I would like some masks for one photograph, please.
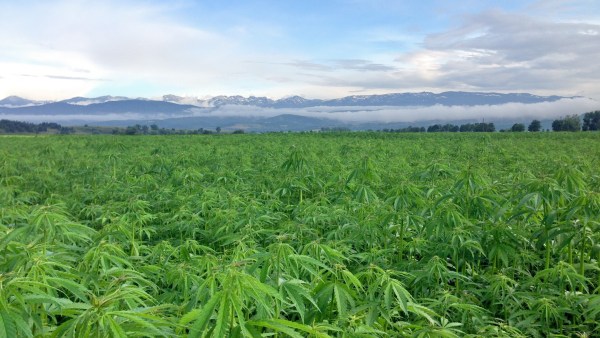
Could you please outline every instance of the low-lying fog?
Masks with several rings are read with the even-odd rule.
[[[563,99],[553,102],[548,102],[528,104],[520,103],[511,103],[499,105],[463,106],[447,106],[439,105],[431,106],[401,107],[390,106],[346,107],[329,107],[325,106],[302,108],[263,108],[254,106],[232,105],[227,105],[214,108],[195,108],[179,114],[149,114],[131,113],[92,115],[83,114],[77,115],[32,115],[0,114],[0,119],[4,119],[33,122],[54,122],[66,124],[70,122],[84,123],[89,122],[132,120],[153,120],[157,121],[171,118],[188,117],[271,117],[286,114],[290,114],[316,118],[322,118],[338,120],[344,122],[414,122],[440,120],[438,121],[477,120],[484,119],[491,122],[495,120],[553,119],[564,115],[579,114],[600,109],[600,102],[591,99],[578,97],[571,99]]]

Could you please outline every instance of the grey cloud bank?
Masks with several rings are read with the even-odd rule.
[[[546,21],[523,15],[508,14],[500,11],[490,11],[479,15],[470,16],[461,27],[427,37],[423,46],[429,51],[440,53],[439,59],[444,59],[437,70],[438,76],[436,80],[442,86],[460,83],[484,89],[494,88],[496,90],[530,90],[534,88],[541,90],[567,90],[593,97],[598,95],[600,90],[595,83],[600,74],[600,66],[597,61],[600,57],[600,25],[590,23]]]
[[[562,99],[555,102],[546,102],[530,104],[516,103],[510,103],[498,105],[448,106],[443,105],[402,107],[390,106],[341,106],[337,107],[325,106],[305,108],[262,108],[253,106],[225,105],[207,113],[196,113],[195,116],[215,116],[272,117],[283,114],[290,114],[318,118],[324,118],[347,122],[381,122],[385,123],[398,122],[413,122],[437,120],[447,121],[472,119],[476,120],[511,119],[550,119],[571,114],[578,114],[600,108],[600,102],[586,98],[576,98],[572,99]]]
[[[215,98],[220,105],[199,107],[163,101],[141,100],[133,100],[122,97],[107,96],[93,99],[77,98],[49,104],[57,112],[49,114],[43,105],[18,108],[0,108],[0,119],[5,119],[36,122],[58,122],[64,124],[73,124],[94,123],[126,126],[130,123],[172,123],[176,120],[189,119],[185,124],[174,124],[185,128],[194,129],[205,127],[207,123],[216,123],[215,119],[226,119],[231,123],[242,123],[254,119],[265,119],[280,116],[299,116],[330,121],[323,125],[330,125],[337,122],[354,124],[379,123],[422,123],[428,121],[462,121],[466,120],[481,121],[524,121],[534,119],[546,120],[572,114],[578,114],[599,109],[600,103],[592,99],[581,97],[566,98],[554,97],[535,97],[540,99],[553,100],[534,103],[511,102],[498,104],[446,105],[440,104],[395,106],[359,104],[382,98],[378,96],[361,96],[342,98],[334,102],[344,103],[351,99],[356,99],[358,104],[351,105],[337,104],[290,107],[258,106],[258,104],[275,105],[277,101],[270,101],[266,98],[222,97]],[[307,100],[297,97],[283,99],[284,103],[303,104],[316,101]],[[187,101],[191,99],[166,94],[165,99]],[[497,100],[501,94],[488,93],[486,97],[490,100]],[[428,93],[418,93],[413,95],[421,96],[444,95]],[[454,94],[473,96],[473,93],[459,93]],[[66,108],[71,109],[69,114],[62,113]],[[518,97],[527,94],[514,94]],[[484,93],[477,93],[480,97]]]

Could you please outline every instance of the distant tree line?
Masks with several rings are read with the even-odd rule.
[[[158,124],[144,125],[137,124],[133,126],[128,126],[124,128],[114,128],[112,132],[113,134],[132,135],[182,135],[213,134],[217,134],[221,133],[221,127],[216,127],[214,131],[212,130],[201,128],[193,130],[184,129],[166,128],[159,128]],[[235,134],[243,134],[245,130],[239,129],[231,132]]]
[[[46,132],[50,129],[61,131],[64,127],[56,123],[51,123],[45,122],[38,124],[27,122],[15,121],[3,119],[0,122],[0,129],[5,133],[35,133]]]
[[[448,123],[446,124],[436,124],[428,126],[427,128],[423,127],[415,127],[411,126],[403,128],[395,129],[384,129],[380,131],[393,133],[412,132],[491,132],[495,131],[495,127],[494,123],[469,123],[460,125],[456,125]]]
[[[436,124],[432,125],[427,128],[427,132],[492,132],[496,131],[494,123],[488,123],[483,122],[479,123],[469,123],[460,125],[446,124],[442,125],[440,124]]]
[[[595,131],[600,130],[600,111],[594,111],[583,114],[583,123],[578,115],[568,115],[562,118],[557,119],[552,122],[552,131]],[[449,124],[437,124],[431,125],[426,128],[422,127],[414,127],[410,126],[405,128],[397,129],[383,129],[382,132],[461,132],[495,132],[495,128],[494,123],[485,123],[470,123],[459,125]],[[507,130],[499,130],[503,132],[509,131],[512,132],[523,132],[526,130],[530,132],[538,132],[542,131],[541,121],[534,119],[527,127],[522,123],[514,123],[511,128]]]
[[[492,132],[496,131],[494,123],[482,123],[468,123],[459,125],[449,124],[436,124],[426,127],[415,127],[411,126],[395,129],[384,129],[379,131],[391,133],[442,132]],[[600,130],[600,110],[584,113],[581,120],[579,115],[573,114],[557,119],[552,122],[552,131],[596,131]],[[70,134],[76,130],[72,127],[64,127],[57,123],[45,122],[37,124],[28,122],[16,121],[2,119],[0,122],[0,133],[45,133],[51,131],[62,134]],[[159,128],[158,124],[144,125],[138,124],[124,128],[115,127],[112,131],[113,134],[135,135],[159,135],[182,134],[217,134],[221,133],[221,128],[217,127],[213,130],[201,128],[194,130],[190,130]],[[528,132],[538,132],[542,131],[541,121],[534,119],[527,127],[522,123],[514,123],[510,129],[499,131],[524,132],[526,128]],[[321,127],[320,132],[348,132],[351,130],[346,127]],[[232,132],[234,134],[242,134],[246,132],[241,128]]]
[[[488,123],[483,122],[479,123],[469,123],[460,125],[459,130],[461,132],[492,132],[496,131],[496,129],[494,123]]]
[[[426,131],[425,127],[416,127],[410,126],[408,127],[396,129],[384,129],[381,131],[385,132],[396,133],[415,132],[426,132]]]
[[[427,128],[427,132],[459,132],[461,128],[457,125],[449,124],[450,123],[442,125],[443,124],[437,124],[431,125]]]
[[[578,115],[569,115],[563,118],[554,120],[552,124],[552,131],[581,131],[581,123],[580,119]]]
[[[594,111],[583,114],[583,123],[578,115],[568,115],[563,118],[558,119],[553,121],[552,126],[552,131],[596,131],[600,130],[600,111]]]
[[[583,123],[582,130],[585,131],[596,131],[600,130],[600,111],[592,111],[594,112],[589,112],[584,114],[583,119]]]
[[[323,132],[347,132],[351,131],[350,128],[344,127],[321,127],[320,131]]]

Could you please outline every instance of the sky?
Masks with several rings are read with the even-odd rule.
[[[540,95],[584,96],[600,101],[600,0],[501,1],[471,0],[456,1],[430,0],[411,1],[361,0],[244,1],[238,0],[195,1],[109,0],[90,1],[44,0],[0,1],[0,98],[13,95],[40,100],[56,100],[79,96],[119,95],[133,97],[156,97],[166,94],[203,97],[219,95],[266,96],[275,99],[294,95],[325,99],[354,95],[380,94],[397,92],[444,91],[527,92]]]

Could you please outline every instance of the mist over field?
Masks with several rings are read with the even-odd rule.
[[[520,119],[527,118],[550,119],[569,114],[579,114],[598,107],[598,102],[585,98],[576,98],[572,99],[562,99],[558,101],[529,104],[517,103],[511,103],[499,105],[461,106],[446,106],[442,105],[405,107],[386,106],[348,107],[318,107],[286,109],[263,108],[248,106],[224,106],[212,111],[196,113],[195,116],[218,116],[271,117],[283,114],[291,114],[310,117],[332,119],[349,122],[411,122],[437,120],[447,121],[473,119]]]
[[[201,126],[202,120],[212,118],[254,118],[261,119],[274,117],[282,115],[291,115],[330,120],[346,123],[379,123],[439,121],[487,120],[485,121],[504,120],[524,121],[530,119],[548,120],[571,114],[581,114],[598,108],[598,102],[592,99],[580,97],[574,98],[564,98],[551,102],[529,103],[509,103],[496,105],[452,106],[438,104],[430,106],[323,106],[296,108],[278,108],[228,104],[216,107],[193,107],[170,113],[156,113],[128,112],[93,114],[34,114],[22,114],[0,113],[0,118],[4,119],[34,122],[52,121],[67,124],[76,124],[115,121],[154,121],[160,125],[163,120],[187,118],[196,118],[198,126],[189,126],[195,128]]]

